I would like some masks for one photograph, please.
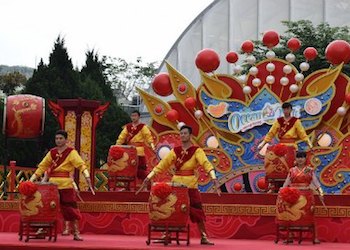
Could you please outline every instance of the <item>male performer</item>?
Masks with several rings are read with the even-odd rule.
[[[299,139],[306,141],[310,149],[312,148],[312,144],[307,135],[299,119],[291,116],[292,109],[292,105],[286,101],[282,106],[284,117],[280,117],[275,121],[267,134],[262,142],[258,146],[259,151],[265,144],[269,142],[277,135],[280,143],[290,145],[296,146],[295,142]]]
[[[60,198],[60,205],[63,217],[65,221],[65,227],[62,235],[69,235],[69,223],[73,222],[73,239],[79,241],[83,240],[80,236],[78,220],[81,220],[81,215],[77,206],[76,193],[74,189],[74,181],[71,177],[74,173],[75,168],[78,168],[83,174],[92,192],[94,193],[92,187],[89,172],[84,162],[75,149],[67,146],[67,132],[63,130],[58,130],[55,135],[55,141],[56,147],[50,150],[39,164],[37,169],[30,179],[30,181],[35,181],[46,172],[49,182],[56,184],[58,187]]]
[[[145,155],[144,146],[150,146],[154,151],[155,149],[153,138],[151,133],[148,127],[144,124],[140,122],[140,112],[136,110],[131,113],[131,118],[132,122],[126,125],[120,134],[116,142],[116,145],[121,145],[125,144],[128,145],[132,145],[136,147],[138,158],[138,168],[137,177],[143,181],[147,176],[147,169]]]
[[[214,182],[218,193],[220,196],[220,188],[218,180],[217,181],[214,168],[210,163],[202,149],[196,146],[192,145],[191,140],[192,128],[188,126],[183,126],[180,130],[180,135],[182,146],[179,146],[172,149],[166,157],[160,161],[158,165],[152,170],[144,181],[143,186],[149,185],[151,179],[157,174],[165,171],[175,164],[176,170],[175,174],[172,178],[172,182],[185,185],[189,188],[190,206],[190,218],[192,222],[197,223],[199,229],[201,233],[201,244],[206,245],[213,245],[213,243],[208,240],[204,223],[205,219],[205,215],[202,206],[201,198],[198,189],[198,179],[195,175],[194,171],[200,166],[203,166]]]

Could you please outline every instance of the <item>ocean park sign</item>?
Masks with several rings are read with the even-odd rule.
[[[252,110],[248,108],[240,111],[231,113],[228,119],[228,126],[231,132],[236,133],[240,132],[244,132],[254,127],[259,126],[263,124],[267,124],[271,125],[279,117],[283,116],[283,111],[280,103],[270,104],[272,103],[266,103],[261,110]],[[301,106],[294,106],[292,112],[292,116],[299,118],[300,114]]]

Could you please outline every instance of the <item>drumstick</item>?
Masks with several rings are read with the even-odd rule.
[[[139,188],[135,194],[136,195],[137,195],[147,186],[145,185],[147,184],[143,183],[140,188]]]

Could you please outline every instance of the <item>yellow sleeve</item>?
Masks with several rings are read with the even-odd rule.
[[[121,133],[120,134],[116,142],[116,145],[121,145],[125,143],[126,141],[126,140],[128,133],[126,126],[125,126]]]
[[[52,160],[50,150],[39,164],[37,169],[34,174],[38,177],[41,177],[45,171],[49,168],[52,163]]]
[[[176,155],[173,149],[167,154],[167,156],[160,161],[153,169],[148,175],[147,177],[148,179],[152,179],[156,174],[166,171],[168,169],[175,163],[176,159]]]
[[[280,127],[280,125],[277,119],[273,124],[269,131],[266,135],[264,139],[265,142],[269,142],[272,141],[272,140],[276,135],[277,134]]]
[[[145,140],[150,147],[154,142],[153,139],[153,137],[150,130],[149,129],[145,124],[142,129],[142,133],[144,138],[145,138]]]
[[[195,153],[195,155],[196,159],[199,164],[200,165],[204,168],[207,173],[209,173],[212,179],[216,179],[215,171],[214,168],[208,159],[203,149],[199,148],[198,148]]]
[[[296,130],[297,134],[300,139],[306,142],[310,145],[311,144],[308,137],[306,132],[300,120],[299,119],[295,122]]]
[[[88,169],[87,168],[84,161],[83,160],[76,150],[72,150],[72,152],[70,154],[70,161],[72,165],[76,168],[77,168],[81,171],[86,170],[84,169]]]

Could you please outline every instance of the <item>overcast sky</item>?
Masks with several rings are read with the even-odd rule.
[[[146,62],[161,61],[176,40],[196,16],[214,0],[55,0],[0,0],[0,64],[11,65],[20,65],[35,67],[42,57],[47,64],[49,54],[58,35],[64,36],[66,43],[66,47],[74,65],[79,67],[84,63],[86,50],[92,48],[98,51],[100,55],[105,55],[124,58],[132,62],[140,55]]]

